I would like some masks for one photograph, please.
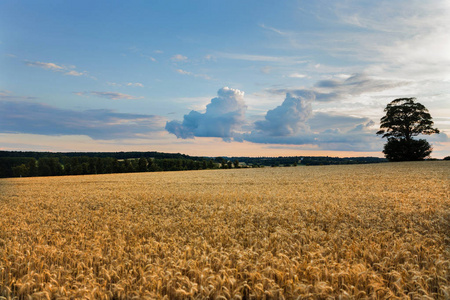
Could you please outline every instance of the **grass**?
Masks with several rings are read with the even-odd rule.
[[[222,170],[6,179],[0,181],[0,299],[68,299],[79,298],[102,299],[205,299],[284,299],[307,298],[311,299],[408,298],[448,299],[450,295],[450,203],[449,194],[450,164],[446,161],[366,165]]]

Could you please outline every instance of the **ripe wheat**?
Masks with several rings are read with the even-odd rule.
[[[368,165],[248,169],[37,178],[0,179],[0,299],[179,299],[256,299],[399,298],[448,299],[450,295],[450,210],[449,187],[450,165],[446,162],[422,162]]]

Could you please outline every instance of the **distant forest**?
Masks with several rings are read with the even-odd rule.
[[[0,151],[0,178],[14,177],[52,176],[121,173],[190,170],[267,167],[286,167],[302,165],[358,164],[387,162],[387,159],[372,157],[353,157],[349,158],[327,157],[305,157],[301,156],[283,157],[202,157],[190,156],[178,153],[144,152],[74,152],[64,153],[40,152]]]

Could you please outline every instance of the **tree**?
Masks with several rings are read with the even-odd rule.
[[[29,176],[29,168],[24,164],[20,164],[22,165],[12,167],[13,176],[18,177]]]
[[[408,143],[406,140],[399,139],[395,139],[391,138],[385,145],[383,153],[384,151],[386,158],[390,161],[410,161],[421,160],[426,157],[430,155],[432,151],[430,144],[424,139],[415,140],[411,139]]]
[[[424,139],[415,140],[413,137],[420,135],[430,135],[434,133],[440,133],[438,129],[433,127],[434,124],[431,116],[425,106],[415,101],[415,98],[400,98],[394,100],[388,104],[384,110],[387,114],[381,118],[380,129],[377,134],[388,140],[384,147],[383,154],[391,161],[407,161],[422,160],[431,154],[432,150],[431,145]]]
[[[138,168],[139,172],[146,172],[147,170],[147,159],[145,157],[141,157],[138,162]]]
[[[239,164],[239,160],[237,159],[236,158],[233,162],[234,167],[236,168],[240,168]]]

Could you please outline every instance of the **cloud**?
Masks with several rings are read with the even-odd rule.
[[[41,68],[54,71],[62,71],[67,69],[67,67],[61,65],[53,64],[55,63],[51,63],[37,62],[39,61],[33,62],[28,61],[24,63],[28,66],[38,67]]]
[[[244,102],[244,93],[236,89],[225,87],[218,91],[218,97],[212,99],[210,103],[206,107],[205,113],[201,113],[193,110],[188,114],[184,116],[183,122],[174,120],[166,123],[166,130],[180,138],[184,139],[198,137],[219,137],[225,140],[230,140],[235,137],[237,132],[245,122],[245,112],[247,108]]]
[[[141,99],[144,97],[137,97],[130,95],[121,93],[113,92],[103,92],[95,91],[92,91],[88,92],[75,92],[73,93],[79,96],[90,96],[90,95],[109,99],[116,100],[124,100],[122,99],[128,100],[132,100]]]
[[[79,72],[75,70],[76,66],[70,65],[71,66],[60,65],[53,63],[42,62],[36,61],[35,62],[29,61],[25,61],[26,66],[36,67],[51,71],[56,72],[64,73],[64,75],[73,76],[88,76],[88,72],[87,71]],[[91,76],[92,79],[96,79],[95,78]]]
[[[290,93],[294,95],[302,95],[305,93],[314,93],[314,101],[325,102],[337,101],[341,100],[352,99],[356,96],[359,96],[364,94],[377,93],[408,85],[411,82],[399,80],[374,78],[365,74],[356,73],[350,76],[341,76],[339,75],[335,78],[318,81],[311,89],[273,89],[268,91],[272,93],[279,94]]]
[[[186,61],[188,58],[187,57],[180,54],[178,54],[171,57],[171,59],[172,61],[177,62]]]
[[[141,83],[126,83],[126,86],[137,87],[143,87],[145,86]]]
[[[133,82],[123,83],[107,82],[107,85],[117,87],[125,86],[132,87],[143,87],[145,86],[141,83],[131,83]]]
[[[183,121],[174,120],[166,123],[165,129],[179,138],[186,139],[198,137],[219,137],[227,141],[246,141],[254,143],[267,144],[310,146],[312,148],[326,150],[373,151],[382,149],[382,141],[376,135],[375,123],[368,118],[357,117],[319,112],[313,113],[312,105],[316,98],[317,94],[309,90],[297,90],[293,93],[287,93],[282,104],[268,111],[263,120],[258,120],[249,124],[245,119],[246,106],[243,97],[243,92],[225,87],[218,91],[218,96],[207,105],[205,113],[193,110],[188,114],[184,116]]]
[[[287,34],[287,33],[278,29],[268,26],[264,25],[265,24],[260,24],[259,26],[264,29],[274,32],[282,36],[288,35]]]
[[[294,73],[293,73],[291,74],[287,77],[294,78],[305,78],[308,76],[304,74]]]
[[[148,55],[142,54],[141,53],[141,57],[143,57],[153,62],[154,62],[158,61],[153,57]]]
[[[274,135],[261,130],[255,130],[250,133],[241,135],[244,140],[255,143],[270,144],[299,145],[310,145],[312,148],[326,150],[353,151],[379,151],[382,147],[383,141],[375,136],[374,122],[366,118],[354,118],[347,116],[321,114],[315,114],[297,128],[301,129],[294,133],[285,135]]]
[[[316,83],[315,86],[318,90],[328,91],[332,90],[334,92],[355,96],[365,93],[378,92],[386,90],[391,89],[408,84],[408,82],[395,80],[376,79],[365,74],[358,73],[353,75],[346,79],[339,78],[335,79],[323,80]]]
[[[255,122],[255,126],[256,130],[270,136],[287,136],[292,135],[303,129],[308,129],[304,122],[312,115],[312,108],[311,104],[314,99],[314,94],[305,92],[303,95],[295,95],[288,93],[283,103],[274,109],[268,111],[265,117],[265,120]]]
[[[1,90],[0,91],[0,100],[33,100],[37,99],[36,97],[26,96],[20,96],[14,95],[11,91]]]
[[[183,75],[192,75],[192,73],[181,69],[177,69],[176,72]]]
[[[196,74],[185,70],[179,69],[177,69],[176,72],[182,75],[187,75],[196,77],[203,78],[207,80],[211,80],[211,77],[205,74]]]
[[[313,148],[325,150],[368,151],[375,151],[382,148],[382,141],[375,136],[376,130],[375,123],[368,118],[318,112],[313,112],[312,106],[313,102],[317,100],[318,93],[307,89],[303,89],[287,93],[282,104],[271,110],[267,111],[264,120],[255,121],[253,125],[253,130],[239,135],[242,139],[253,143],[295,145],[308,145]]]
[[[72,70],[66,73],[64,73],[64,75],[77,76],[81,76],[85,75],[86,72],[78,72],[74,70]]]
[[[221,58],[250,61],[274,62],[293,64],[301,64],[309,62],[299,57],[287,56],[275,56],[259,55],[251,54],[229,53],[216,53],[215,56]]]
[[[95,139],[129,139],[140,138],[153,132],[164,130],[165,118],[153,115],[120,113],[106,109],[79,111],[56,108],[45,104],[25,102],[7,101],[0,101],[0,132],[7,133],[22,133],[48,135],[85,135]]]
[[[347,131],[358,126],[362,124],[366,124],[370,123],[372,124],[370,119],[365,117],[355,117],[346,115],[338,114],[332,114],[320,112],[315,112],[312,117],[308,120],[308,124],[310,127],[311,131],[316,132],[321,132],[331,128],[339,128],[342,132],[342,130]]]

